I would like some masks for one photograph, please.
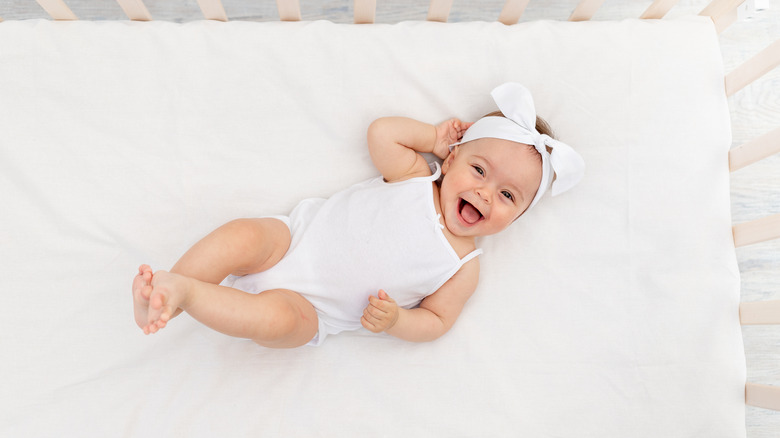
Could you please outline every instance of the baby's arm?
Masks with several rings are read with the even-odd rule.
[[[399,117],[387,117],[378,119],[369,126],[368,133],[368,146],[372,161],[387,182],[393,182],[405,180],[413,177],[430,175],[430,170],[426,161],[419,153],[424,152],[430,152],[443,159],[449,154],[448,146],[460,140],[464,132],[471,124],[462,122],[457,119],[450,119],[436,126],[417,121],[412,119]]]
[[[424,299],[418,308],[410,309],[399,308],[382,290],[378,297],[372,296],[361,321],[364,327],[373,332],[385,331],[390,334],[401,339],[414,342],[423,342],[435,340],[448,331],[454,324],[461,312],[466,302],[470,298],[477,286],[479,271],[479,259],[473,259],[465,264],[457,273],[434,293]]]

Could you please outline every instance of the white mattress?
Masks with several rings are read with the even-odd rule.
[[[278,23],[216,22],[170,23],[11,21],[0,23],[0,299],[0,389],[0,436],[325,436],[744,437],[744,355],[738,319],[739,277],[730,230],[727,152],[731,141],[718,39],[707,17],[679,20],[570,23],[542,21],[511,26],[480,22],[451,24],[408,22],[392,25],[340,25],[327,22]],[[233,218],[286,213],[304,197],[323,196],[375,175],[365,146],[365,130],[373,119],[394,114],[436,123],[453,116],[471,120],[495,109],[488,91],[509,80],[523,83],[534,92],[538,112],[587,160],[587,175],[576,189],[545,201],[503,233],[477,242],[485,251],[479,288],[453,329],[434,343],[414,344],[362,331],[330,337],[323,346],[276,351],[210,331],[184,314],[157,335],[146,337],[133,321],[130,286],[139,263],[167,270],[198,238]]]

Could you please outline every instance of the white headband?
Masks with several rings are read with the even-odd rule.
[[[461,141],[450,146],[450,151],[457,145],[481,138],[497,138],[534,146],[542,157],[542,176],[540,185],[533,200],[526,211],[535,205],[552,184],[552,197],[564,192],[575,186],[583,177],[585,164],[581,156],[569,146],[544,134],[540,134],[536,129],[536,116],[534,104],[530,91],[520,84],[509,82],[495,88],[490,94],[505,117],[484,117],[473,124],[465,133]],[[552,153],[547,153],[547,147],[552,148]],[[552,182],[554,174],[556,181]]]

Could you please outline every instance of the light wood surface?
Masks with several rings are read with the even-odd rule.
[[[780,127],[780,68],[776,68],[729,97],[734,147],[747,143]],[[732,215],[735,223],[750,221],[780,212],[780,154],[776,154],[731,174]],[[567,20],[572,14],[579,0],[535,0],[529,3],[525,0],[459,0],[453,4],[448,16],[448,22],[481,20],[494,22],[501,14],[507,24],[542,19]],[[725,73],[729,73],[780,38],[780,0],[768,0],[768,9],[756,12],[751,18],[738,20],[719,34]],[[780,239],[737,248],[737,259],[741,274],[742,302],[780,300]],[[760,384],[780,386],[780,325],[749,325],[743,327],[748,381]],[[355,7],[351,0],[300,0],[300,20],[326,19],[339,23],[353,23]],[[394,23],[407,20],[426,20],[430,2],[415,0],[383,0],[375,3],[375,22],[380,23]],[[154,19],[181,22],[202,20],[204,16],[196,0],[147,0],[146,5]],[[276,21],[281,18],[275,1],[221,0],[229,20]],[[105,0],[66,0],[67,5],[78,18],[84,20],[128,20],[117,2]],[[749,438],[775,438],[780,436],[780,412],[747,405],[745,415]],[[592,20],[614,20],[640,16],[654,4],[667,1],[612,0],[602,3],[592,16]],[[14,0],[0,0],[0,15],[6,20],[46,18],[47,14],[37,2]],[[710,0],[679,0],[663,17],[669,19],[698,14],[708,6]],[[294,0],[278,0],[285,3],[299,3]]]

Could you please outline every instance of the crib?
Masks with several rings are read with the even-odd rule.
[[[780,395],[775,352],[751,353],[753,335],[775,346],[780,309],[776,283],[760,291],[750,280],[756,267],[776,271],[780,218],[777,201],[753,201],[751,191],[730,200],[734,179],[755,169],[770,190],[776,190],[780,127],[756,134],[738,124],[770,107],[768,123],[777,123],[770,102],[755,102],[751,87],[776,84],[780,38],[737,66],[724,65],[718,39],[746,13],[744,0],[714,0],[696,15],[666,18],[677,1],[654,0],[638,18],[593,20],[604,0],[580,0],[566,20],[535,19],[529,0],[508,0],[491,12],[495,22],[451,20],[458,7],[450,0],[431,0],[425,16],[396,23],[376,23],[382,2],[355,0],[348,24],[307,18],[297,0],[276,0],[277,22],[233,20],[220,0],[197,0],[200,18],[156,19],[142,0],[116,0],[128,19],[80,20],[63,0],[37,0],[46,13],[0,11],[0,199],[5,207],[0,219],[0,320],[3,324],[0,436],[296,436],[773,437],[780,433]],[[129,286],[139,263],[166,270],[198,238],[233,218],[287,213],[301,198],[327,195],[375,174],[365,147],[365,129],[375,117],[402,115],[433,123],[455,116],[470,121],[493,110],[489,89],[508,80],[525,83],[558,136],[581,152],[588,167],[582,184],[567,194],[548,199],[507,231],[478,241],[484,252],[480,286],[453,329],[438,341],[419,345],[361,331],[330,337],[323,346],[274,351],[209,331],[184,314],[155,336],[146,338],[133,322]],[[739,211],[751,203],[767,206],[764,218],[749,217]],[[763,379],[752,383],[746,355],[759,361]],[[761,254],[736,252],[742,248],[758,248]],[[739,191],[756,179],[738,181]]]

